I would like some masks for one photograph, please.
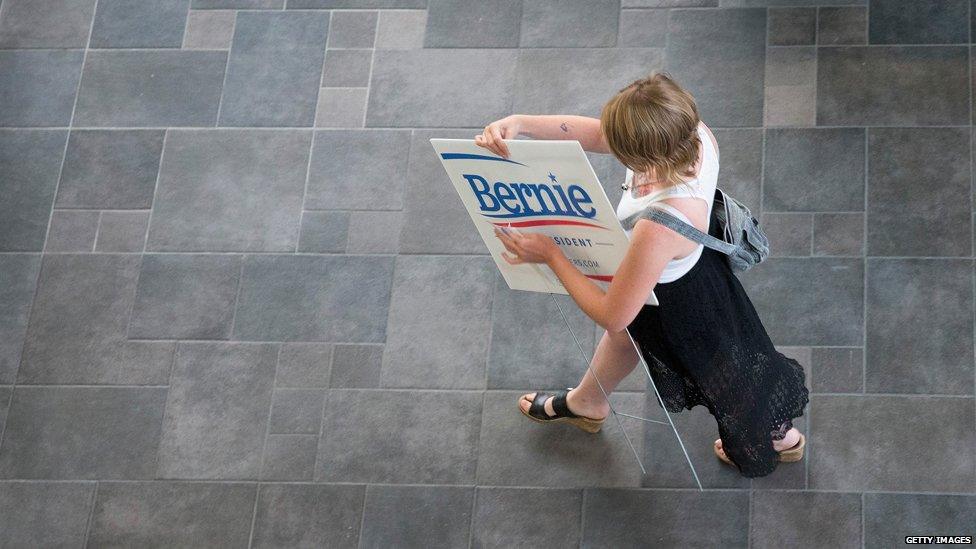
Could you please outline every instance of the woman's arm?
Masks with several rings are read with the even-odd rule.
[[[606,292],[575,267],[563,253],[554,253],[546,263],[552,269],[579,307],[600,326],[611,332],[621,331],[629,325],[640,311],[671,258],[681,249],[683,237],[665,226],[648,220],[640,220],[634,227],[629,247]]]
[[[599,119],[575,115],[521,115],[516,115],[520,121],[520,133],[534,139],[555,140],[578,140],[584,150],[598,153],[609,154],[610,152],[602,132]]]

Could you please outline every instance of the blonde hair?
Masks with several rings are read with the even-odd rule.
[[[701,145],[697,130],[700,119],[696,104],[692,95],[675,83],[667,73],[656,71],[647,77],[635,81],[622,89],[605,104],[601,113],[601,128],[611,152],[627,167],[637,174],[649,172],[653,168],[658,179],[663,182],[666,188],[685,183],[681,176],[693,176],[699,149]]]

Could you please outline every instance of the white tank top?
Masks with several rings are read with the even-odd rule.
[[[664,209],[690,225],[695,225],[686,215],[676,208],[660,201],[668,198],[679,197],[696,197],[705,200],[708,206],[707,214],[710,219],[719,168],[719,155],[703,125],[699,124],[698,132],[703,148],[703,156],[702,165],[696,178],[675,186],[634,199],[630,190],[625,190],[617,207],[616,212],[618,219],[622,220],[654,203],[655,207]],[[705,246],[700,243],[692,253],[679,259],[672,259],[666,266],[658,282],[665,283],[676,280],[688,272],[696,264]],[[631,169],[626,170],[626,182],[630,183],[634,177]],[[632,231],[626,231],[629,238]]]

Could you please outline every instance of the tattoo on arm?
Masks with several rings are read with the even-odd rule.
[[[566,123],[564,121],[560,126],[560,127],[564,132],[568,132],[569,130],[569,129]]]

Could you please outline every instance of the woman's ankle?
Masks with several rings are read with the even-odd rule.
[[[578,388],[575,388],[567,394],[567,404],[575,413],[591,417],[596,416],[602,417],[609,413],[610,407],[606,399],[602,394],[597,398],[587,398],[579,393]]]

